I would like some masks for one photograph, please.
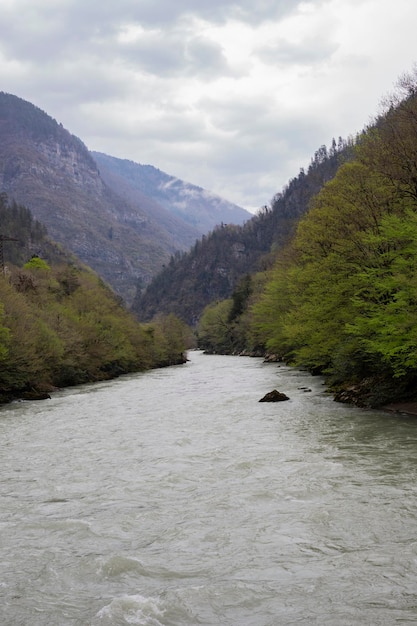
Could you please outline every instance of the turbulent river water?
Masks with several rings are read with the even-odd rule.
[[[417,624],[417,418],[378,411],[363,411],[333,402],[319,378],[282,366],[247,357],[208,356],[191,351],[188,364],[56,392],[49,401],[12,403],[0,409],[0,544],[0,626],[111,626],[115,625],[176,626],[378,625]],[[258,403],[259,398],[276,387],[291,399],[280,403]]]

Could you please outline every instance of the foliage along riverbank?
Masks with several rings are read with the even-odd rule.
[[[38,398],[55,388],[112,378],[127,373],[184,362],[188,339],[186,326],[173,316],[162,317],[151,324],[141,325],[122,307],[112,292],[102,284],[94,273],[76,267],[62,266],[51,268],[45,264],[29,262],[23,269],[14,268],[8,278],[0,277],[0,401],[4,402],[14,398]]]
[[[0,403],[16,398],[32,399],[42,397],[55,388],[112,378],[127,373],[184,362],[186,350],[189,346],[190,332],[186,325],[173,315],[159,317],[152,323],[142,325],[123,307],[119,299],[96,274],[71,257],[47,238],[46,232],[25,208],[9,202],[3,194],[0,198],[0,215],[3,226],[17,241],[9,244],[6,257],[12,257],[15,263],[7,263],[5,269],[0,275]],[[30,250],[42,250],[48,261],[34,254],[30,259]],[[29,256],[29,261],[19,266],[21,259]]]
[[[272,271],[245,278],[230,299],[212,305],[205,310],[200,322],[199,339],[201,347],[215,351],[265,350],[276,353],[286,362],[324,375],[334,391],[336,399],[362,406],[381,406],[391,402],[417,400],[417,69],[413,76],[406,76],[399,81],[397,93],[386,103],[385,112],[358,138],[351,161],[341,164],[334,179],[327,183],[313,200],[309,212],[300,220],[295,236],[288,245],[277,253]]]

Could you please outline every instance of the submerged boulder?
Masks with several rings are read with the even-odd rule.
[[[264,397],[259,400],[259,402],[277,402],[289,400],[289,398],[286,394],[275,389],[266,394]]]
[[[269,363],[282,362],[283,358],[276,354],[266,354],[264,357],[264,361],[265,363]]]

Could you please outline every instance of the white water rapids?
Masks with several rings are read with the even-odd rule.
[[[113,381],[58,391],[47,401],[14,403],[0,408],[0,602],[0,626],[171,626],[384,625],[417,624],[417,418],[376,411],[364,411],[335,403],[327,393],[321,379],[284,367],[245,357],[209,356],[191,351],[188,364],[129,376]],[[276,387],[291,399],[280,403],[258,403],[259,398]]]

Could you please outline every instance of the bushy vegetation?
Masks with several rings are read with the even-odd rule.
[[[0,399],[4,401],[14,397],[31,397],[57,386],[65,386],[114,377],[124,373],[183,362],[185,351],[189,344],[189,332],[185,324],[173,317],[162,317],[145,326],[140,325],[134,317],[121,306],[119,298],[89,269],[81,265],[47,240],[45,231],[29,218],[28,210],[10,203],[4,194],[0,199],[0,220],[9,227],[8,236],[32,232],[37,247],[56,252],[46,259],[34,254],[21,267],[7,262],[4,271],[0,276]],[[15,247],[27,252],[35,245],[30,238],[23,243],[20,238]],[[33,227],[22,228],[26,222]]]
[[[264,276],[260,274],[254,276],[247,274],[240,281],[229,299],[210,304],[205,308],[198,325],[198,346],[208,353],[238,354],[244,352],[260,354],[264,352],[262,340],[252,328],[253,322],[252,305],[260,297],[264,284]]]
[[[401,79],[398,93],[387,101],[385,112],[357,139],[353,159],[341,164],[335,177],[327,182],[311,202],[310,209],[299,221],[294,238],[278,254],[273,267],[266,277],[264,289],[250,309],[251,321],[245,333],[246,346],[250,346],[255,337],[264,344],[266,351],[273,352],[289,362],[317,373],[323,373],[344,398],[365,405],[378,405],[394,398],[415,398],[417,377],[417,74]],[[202,317],[201,330],[203,335],[207,310]]]

